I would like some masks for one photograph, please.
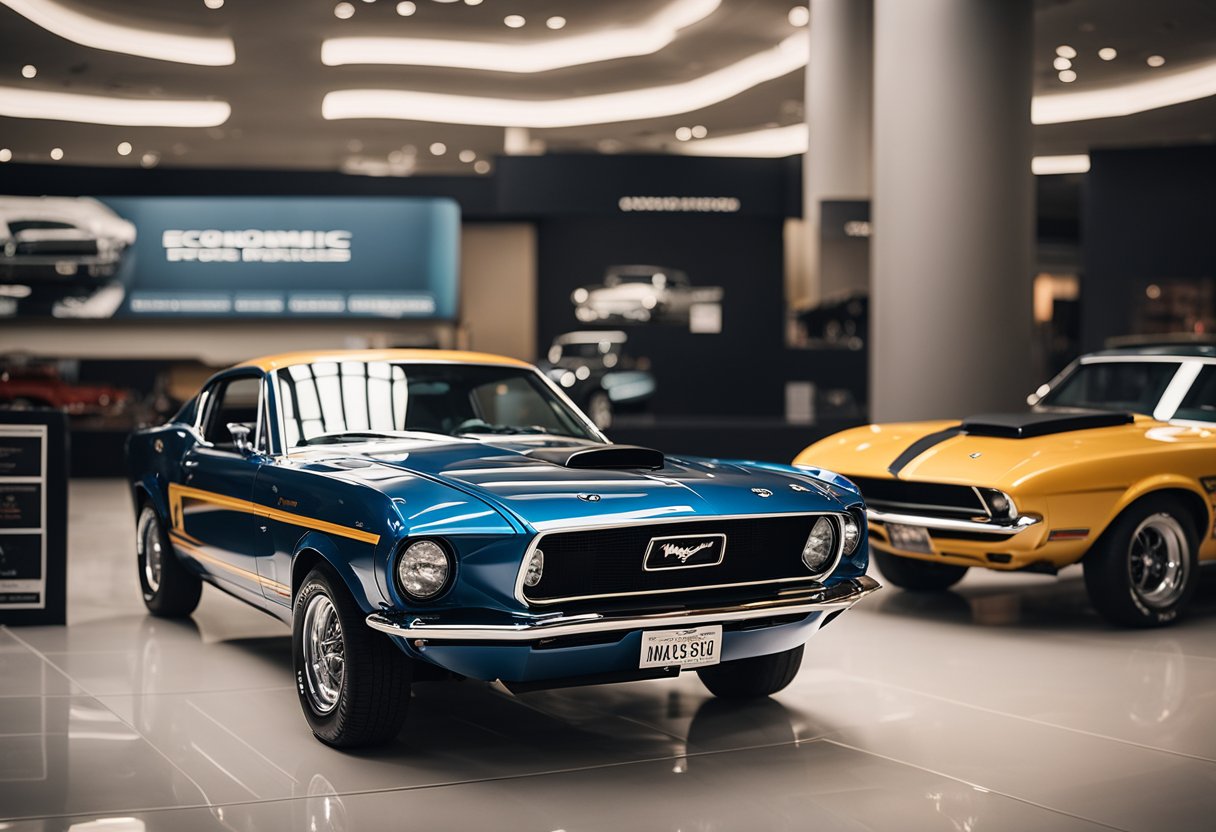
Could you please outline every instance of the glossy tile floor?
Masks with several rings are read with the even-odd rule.
[[[287,629],[211,588],[191,621],[167,622],[145,616],[136,586],[131,515],[121,482],[81,481],[71,488],[70,626],[0,630],[0,830],[355,830],[414,829],[571,830],[897,830],[1216,829],[1216,574],[1206,574],[1194,616],[1172,629],[1149,632],[1108,631],[1087,608],[1079,571],[1060,578],[970,575],[955,593],[929,599],[887,588],[812,640],[800,676],[773,700],[740,706],[712,700],[692,675],[676,680],[506,696],[472,682],[419,684],[400,744],[370,752],[342,754],[312,739],[292,691]]]

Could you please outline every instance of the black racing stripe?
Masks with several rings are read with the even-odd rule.
[[[893,477],[898,477],[901,471],[916,458],[936,445],[963,432],[962,424],[927,435],[913,443],[898,456],[888,467],[888,471]]]

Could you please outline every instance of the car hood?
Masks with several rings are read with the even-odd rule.
[[[1061,468],[1143,452],[1157,451],[1184,443],[1211,442],[1209,430],[1163,423],[1144,416],[1136,416],[1132,422],[1122,425],[1065,431],[1024,438],[1011,438],[958,432],[960,420],[869,425],[840,432],[807,448],[795,459],[796,464],[819,465],[847,476],[891,478],[893,467],[904,480],[996,487],[1012,491],[1028,485],[1032,480]]]
[[[659,518],[825,511],[837,511],[860,500],[855,493],[791,467],[669,456],[663,468],[654,471],[572,468],[528,456],[538,448],[599,448],[603,445],[555,440],[527,440],[515,441],[438,441],[407,444],[390,441],[342,447],[341,458],[373,463],[382,473],[361,478],[393,497],[404,491],[411,476],[423,476],[479,498],[537,531],[590,526]],[[329,448],[330,464],[343,469],[341,461]],[[400,470],[401,480],[383,474],[384,469]]]

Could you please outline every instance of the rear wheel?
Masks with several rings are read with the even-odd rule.
[[[1197,541],[1190,517],[1183,507],[1167,497],[1154,497],[1137,502],[1116,519],[1083,560],[1085,582],[1091,602],[1096,610],[1112,624],[1131,627],[1152,627],[1170,624],[1182,614],[1194,593],[1198,578]]]
[[[169,618],[189,616],[199,604],[203,582],[179,560],[168,541],[156,511],[150,506],[145,506],[140,513],[137,528],[137,557],[139,577],[144,601],[149,612],[155,616]]]
[[[364,614],[350,596],[339,576],[326,564],[313,569],[305,579],[295,602],[293,628],[293,653],[298,694],[304,714],[316,738],[329,746],[349,748],[389,743],[398,735],[406,717],[410,693],[411,671],[409,660],[386,636],[367,627]]]
[[[903,589],[914,591],[943,591],[958,583],[965,575],[968,568],[949,564],[937,563],[894,555],[874,548],[872,552],[874,559],[882,573],[891,583]]]
[[[707,689],[717,697],[728,699],[740,699],[764,697],[778,692],[788,686],[799,670],[804,652],[804,644],[789,650],[773,654],[724,662],[697,670],[698,676]]]

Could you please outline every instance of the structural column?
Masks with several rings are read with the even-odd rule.
[[[804,158],[804,214],[808,249],[806,283],[795,293],[802,301],[815,301],[851,290],[866,289],[867,275],[857,276],[856,285],[822,274],[819,261],[820,203],[825,200],[868,200],[871,194],[871,165],[873,0],[811,0],[810,56],[807,68],[805,113],[809,132],[808,151]]]
[[[876,421],[964,416],[982,411],[1022,409],[1034,383],[1032,292],[1033,200],[1031,158],[1032,5],[1030,0],[875,0],[874,174],[870,343],[871,418]]]

